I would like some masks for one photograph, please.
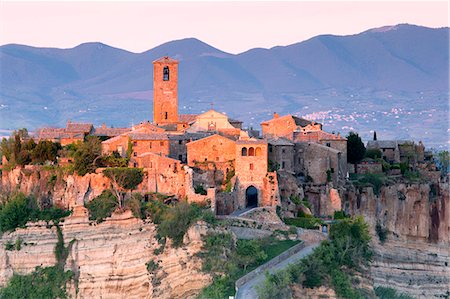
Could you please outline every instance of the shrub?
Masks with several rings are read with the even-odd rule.
[[[148,202],[146,202],[142,204],[141,210],[141,214],[143,218],[149,218],[156,224],[160,224],[163,219],[164,215],[169,208],[168,206],[164,204],[161,200],[151,200]]]
[[[345,212],[341,210],[342,211],[335,211],[333,217],[333,219],[337,220],[338,219],[344,219],[349,217],[345,214]]]
[[[131,210],[134,217],[137,218],[141,219],[143,215],[142,214],[142,203],[143,199],[141,194],[139,193],[133,193],[130,198],[125,201],[125,208]]]
[[[24,227],[31,218],[32,210],[31,203],[31,199],[27,197],[23,194],[19,193],[6,202],[6,204],[2,205],[0,209],[0,231],[4,232],[13,230],[18,227]]]
[[[377,223],[375,229],[380,242],[383,244],[387,240],[388,230],[380,225],[381,224]]]
[[[378,159],[382,158],[382,152],[378,149],[367,149],[365,155],[366,158],[370,158],[375,160]]]
[[[168,237],[172,240],[175,247],[178,247],[182,245],[184,235],[192,223],[200,216],[200,212],[198,207],[191,205],[185,201],[183,201],[171,207],[165,212],[162,220],[158,227],[159,234],[163,237]]]
[[[196,185],[194,189],[196,194],[207,195],[207,191],[205,189],[202,185]]]
[[[86,207],[89,211],[89,219],[94,220],[98,222],[102,222],[106,218],[111,216],[114,210],[118,207],[118,203],[116,197],[112,194],[110,190],[105,190],[102,194],[98,196],[91,201],[85,204]]]
[[[56,162],[57,155],[58,151],[62,148],[60,143],[55,143],[51,141],[43,140],[42,140],[38,142],[38,143],[34,148],[31,154],[31,156],[33,163],[39,163],[41,164],[47,161],[54,162]]]
[[[152,260],[148,262],[147,261],[146,266],[147,270],[149,274],[152,274],[160,268],[159,264],[156,261],[156,263]]]
[[[14,274],[6,286],[0,290],[0,298],[19,299],[51,298],[57,298],[61,299],[68,298],[66,290],[66,285],[73,277],[73,272],[69,271],[65,271],[61,268],[56,266],[43,268],[37,267],[31,274],[25,275]]]
[[[319,229],[319,228],[322,223],[322,221],[318,218],[316,218],[311,216],[306,216],[308,217],[287,218],[284,219],[284,221],[287,225],[291,225],[307,229]]]
[[[381,188],[385,182],[385,176],[382,174],[363,174],[365,175],[360,175],[359,179],[359,183],[372,186],[375,194],[378,195],[380,194]]]

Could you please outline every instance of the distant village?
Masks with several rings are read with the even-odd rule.
[[[213,109],[201,114],[178,114],[178,61],[166,56],[154,61],[153,122],[145,121],[131,128],[95,127],[91,124],[68,121],[66,128],[42,128],[36,134],[35,139],[57,142],[64,146],[84,141],[87,136],[98,136],[102,141],[102,154],[128,158],[128,167],[142,168],[146,175],[141,187],[143,191],[172,194],[179,198],[187,198],[193,202],[210,201],[217,214],[226,215],[238,210],[255,207],[279,205],[283,190],[278,183],[277,172],[283,172],[293,176],[299,181],[319,185],[331,184],[336,188],[342,187],[353,173],[363,174],[388,172],[392,175],[400,174],[400,167],[386,167],[383,162],[394,166],[404,162],[410,170],[429,168],[432,157],[421,142],[374,140],[368,142],[366,151],[379,152],[384,162],[367,157],[355,165],[347,162],[347,139],[340,135],[324,131],[322,124],[292,115],[278,115],[275,111],[272,118],[261,123],[261,131],[243,129],[243,123]],[[71,163],[71,157],[60,157],[58,163],[62,165]]]

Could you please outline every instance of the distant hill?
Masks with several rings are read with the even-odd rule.
[[[44,125],[63,125],[67,119],[92,121],[96,124],[103,122],[117,126],[152,118],[152,61],[162,56],[168,55],[180,60],[179,91],[181,112],[200,112],[209,108],[210,101],[219,110],[241,118],[249,125],[255,126],[273,111],[309,113],[351,103],[351,94],[367,98],[379,103],[376,97],[384,97],[390,94],[393,100],[387,100],[393,108],[401,98],[420,93],[432,94],[439,105],[448,99],[440,95],[448,93],[449,37],[449,28],[434,29],[412,25],[403,24],[374,29],[348,36],[321,35],[292,45],[267,49],[253,49],[237,55],[226,53],[194,38],[172,41],[141,53],[133,53],[100,43],[86,43],[70,49],[42,48],[11,44],[0,46],[0,129],[13,129],[26,126],[32,129]]]

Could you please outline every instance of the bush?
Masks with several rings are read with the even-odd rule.
[[[85,204],[86,207],[89,211],[89,219],[94,220],[98,222],[102,222],[106,218],[111,216],[114,210],[118,207],[118,203],[116,197],[112,194],[110,190],[105,190],[102,194],[98,196],[91,201]]]
[[[161,222],[158,227],[158,233],[163,237],[167,237],[171,239],[175,247],[178,247],[182,245],[183,239],[184,236],[190,226],[200,215],[200,211],[198,207],[191,205],[185,201],[183,201],[171,207],[164,213],[163,218]]]
[[[130,198],[125,201],[125,208],[131,210],[134,217],[140,219],[143,217],[142,210],[142,205],[143,199],[141,194],[139,193],[133,193]]]
[[[160,224],[163,219],[164,215],[169,208],[169,207],[160,200],[151,200],[148,202],[146,202],[142,204],[141,210],[141,214],[144,219],[146,218],[150,218],[155,224]]]
[[[378,159],[382,158],[382,152],[378,149],[367,149],[365,155],[366,158],[370,158],[375,160]]]
[[[386,177],[382,174],[363,174],[365,175],[360,175],[358,181],[360,184],[372,186],[375,194],[378,195],[380,194],[381,188],[385,182]]]
[[[205,189],[202,185],[196,185],[194,189],[196,194],[207,195],[207,191]]]
[[[12,198],[0,207],[0,231],[4,232],[13,230],[18,227],[25,227],[26,223],[31,219],[32,210],[31,203],[31,199],[27,197],[23,194],[19,193]]]
[[[348,218],[348,217],[345,213],[345,212],[341,210],[342,211],[335,211],[333,216],[333,220],[334,218],[335,220]]]
[[[387,240],[388,230],[380,225],[381,224],[377,223],[375,229],[380,242],[383,244]]]
[[[52,298],[56,299],[57,298],[61,299],[68,298],[66,290],[66,285],[73,277],[73,272],[69,271],[65,271],[61,268],[56,266],[43,268],[37,267],[31,274],[25,275],[14,274],[12,278],[4,288],[0,290],[0,298],[19,299]]]
[[[143,180],[144,175],[143,174],[143,170],[139,168],[117,167],[115,168],[110,168],[103,170],[103,174],[118,185],[121,189],[128,190],[134,190]]]

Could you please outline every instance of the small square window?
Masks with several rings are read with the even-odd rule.
[[[182,145],[182,140],[179,140],[178,143],[180,145]]]
[[[137,152],[133,152],[133,156],[136,157],[137,156]]]
[[[160,141],[160,146],[163,146],[164,144],[164,142],[162,141]]]
[[[253,163],[250,163],[249,168],[250,170],[254,170],[254,167]]]

